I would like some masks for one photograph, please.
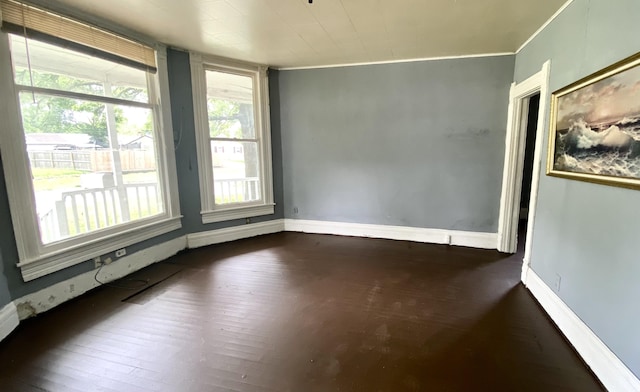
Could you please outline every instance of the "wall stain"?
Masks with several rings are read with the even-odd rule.
[[[445,137],[448,139],[464,139],[479,138],[488,136],[491,132],[491,130],[486,128],[469,128],[464,131],[454,131],[446,134]]]

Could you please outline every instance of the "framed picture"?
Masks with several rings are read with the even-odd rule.
[[[640,189],[640,53],[559,90],[552,94],[547,174],[567,178],[617,186]]]

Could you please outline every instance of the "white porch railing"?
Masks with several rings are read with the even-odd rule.
[[[104,228],[128,221],[146,217],[162,212],[162,200],[156,183],[148,183],[144,184],[124,184],[126,195],[124,199],[128,204],[125,208],[121,203],[118,187],[85,189],[76,191],[63,192],[52,209],[39,216],[41,236],[43,243],[49,243],[73,235],[77,235]]]
[[[59,232],[57,222],[56,212],[55,208],[51,208],[45,213],[39,215],[39,221],[41,236],[43,243],[49,243],[58,239],[55,237]]]
[[[119,194],[118,187],[85,189],[67,192],[63,192],[52,208],[39,216],[39,223],[42,241],[48,243],[71,236],[81,234],[108,227],[121,223],[146,217],[162,212],[162,200],[156,183],[125,184],[126,197],[122,199],[128,202],[126,206],[121,205],[121,199]],[[259,177],[214,180],[215,203],[247,202],[261,200],[261,191]]]
[[[259,178],[257,177],[252,177],[248,178],[244,178],[222,179],[214,180],[214,192],[215,200],[217,204],[237,202],[247,202],[259,200],[261,199],[261,192]]]

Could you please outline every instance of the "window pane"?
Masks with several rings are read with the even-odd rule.
[[[128,100],[148,103],[146,72],[130,67],[34,40],[28,39],[28,45],[30,64],[32,71],[29,75],[29,64],[27,60],[27,46],[23,37],[10,35],[12,62],[13,60],[15,82],[20,85],[54,89],[102,96],[106,95]]]
[[[257,201],[262,199],[261,191],[258,146],[256,142],[211,141],[212,160],[213,164],[214,190],[215,201],[216,205]]]
[[[207,99],[207,106],[210,134],[212,138],[228,138],[251,139],[256,139],[254,119],[253,96],[253,79],[249,77],[214,71],[206,71]]]
[[[37,214],[42,242],[48,243],[162,213],[164,204],[157,170],[152,110],[144,108],[114,105],[39,94],[34,95],[23,91],[20,95],[21,109],[28,155],[30,162]]]

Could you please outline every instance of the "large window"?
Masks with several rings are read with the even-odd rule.
[[[180,227],[178,206],[175,193],[175,165],[164,147],[167,139],[171,143],[168,112],[161,104],[160,91],[166,89],[164,58],[159,56],[158,71],[153,67],[111,54],[106,56],[73,41],[32,30],[32,26],[13,26],[9,23],[9,33],[0,34],[0,80],[2,99],[7,102],[0,117],[7,119],[1,140],[3,159],[23,275],[26,281],[151,237]],[[46,18],[52,15],[31,7],[20,11],[39,12]],[[14,6],[13,2],[2,0],[3,11]],[[56,23],[63,19],[50,19]]]
[[[274,211],[272,190],[270,137],[268,110],[266,68],[207,57],[191,53],[191,60],[194,106],[195,112],[203,222],[207,223],[270,214]]]

